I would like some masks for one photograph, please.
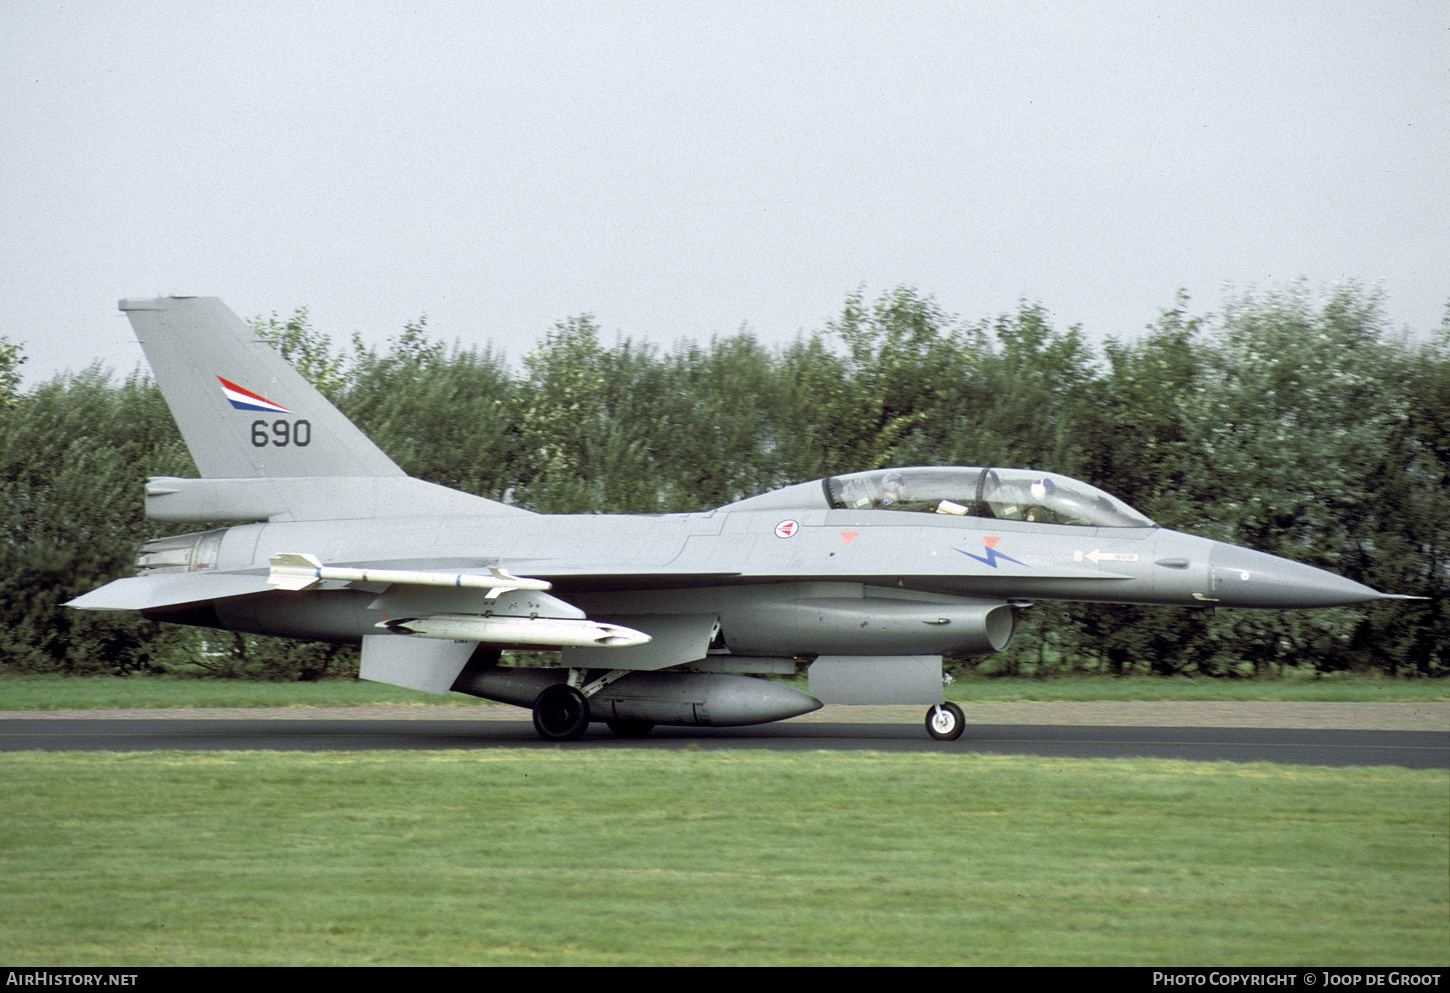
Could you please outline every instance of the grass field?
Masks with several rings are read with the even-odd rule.
[[[29,965],[268,964],[796,964],[1450,965],[1450,773],[1423,771],[927,754],[556,750],[317,753],[0,753],[0,959]],[[269,684],[171,678],[63,678],[0,676],[0,710],[183,707],[493,705],[461,696],[442,698],[372,683]],[[1445,682],[1339,678],[1258,683],[1148,679],[974,680],[949,686],[948,697],[965,702],[1109,700],[1435,701],[1450,698]]]
[[[1443,771],[864,753],[488,750],[421,753],[13,753],[0,756],[0,959],[30,965],[279,964],[839,964],[1443,965],[1450,961],[1450,777]]]
[[[39,710],[222,707],[347,706],[385,703],[488,707],[494,704],[459,694],[443,697],[372,682],[337,679],[314,683],[276,683],[169,677],[84,677],[0,675],[0,710]],[[1323,679],[1299,678],[1259,681],[1153,678],[1078,677],[1049,680],[979,678],[957,682],[947,687],[947,698],[964,704],[975,702],[1123,700],[1414,702],[1450,700],[1450,680],[1404,680],[1343,676]]]

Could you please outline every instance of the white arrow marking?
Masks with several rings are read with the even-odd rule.
[[[1139,560],[1138,554],[1132,553],[1104,553],[1096,549],[1084,556],[1095,564],[1105,561],[1135,562]]]

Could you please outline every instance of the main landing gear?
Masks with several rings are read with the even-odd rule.
[[[539,735],[546,740],[569,741],[578,739],[585,733],[590,722],[590,712],[588,700],[580,690],[567,684],[555,684],[544,689],[535,700],[533,708],[533,723]]]
[[[566,683],[549,685],[535,698],[533,709],[533,723],[539,735],[546,740],[559,741],[573,741],[583,736],[591,721],[590,697],[612,682],[630,673],[626,670],[612,670],[589,682],[587,670],[571,669]],[[636,738],[646,736],[655,726],[653,722],[642,720],[616,719],[605,722],[618,737]]]
[[[533,723],[540,737],[552,741],[574,741],[585,735],[591,720],[591,711],[588,697],[612,677],[618,678],[613,672],[583,687],[572,685],[583,677],[584,672],[576,670],[570,673],[570,682],[549,685],[538,694],[533,705]],[[955,741],[963,733],[965,721],[964,713],[958,705],[948,702],[934,706],[927,711],[925,722],[927,732],[936,741]],[[605,721],[615,735],[626,738],[637,738],[648,734],[655,727],[653,722],[635,719],[616,719]]]
[[[947,702],[933,707],[927,711],[925,722],[926,730],[933,739],[944,741],[956,740],[962,733],[964,728],[964,714],[960,707],[953,703]]]

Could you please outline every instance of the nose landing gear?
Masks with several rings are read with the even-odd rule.
[[[930,736],[934,739],[942,741],[956,740],[962,733],[964,728],[964,714],[960,707],[953,703],[947,702],[930,708],[926,714],[925,725]]]

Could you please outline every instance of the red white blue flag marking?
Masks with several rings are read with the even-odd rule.
[[[218,376],[219,381],[228,400],[235,409],[253,411],[280,413],[292,413],[288,409],[238,385]]]

